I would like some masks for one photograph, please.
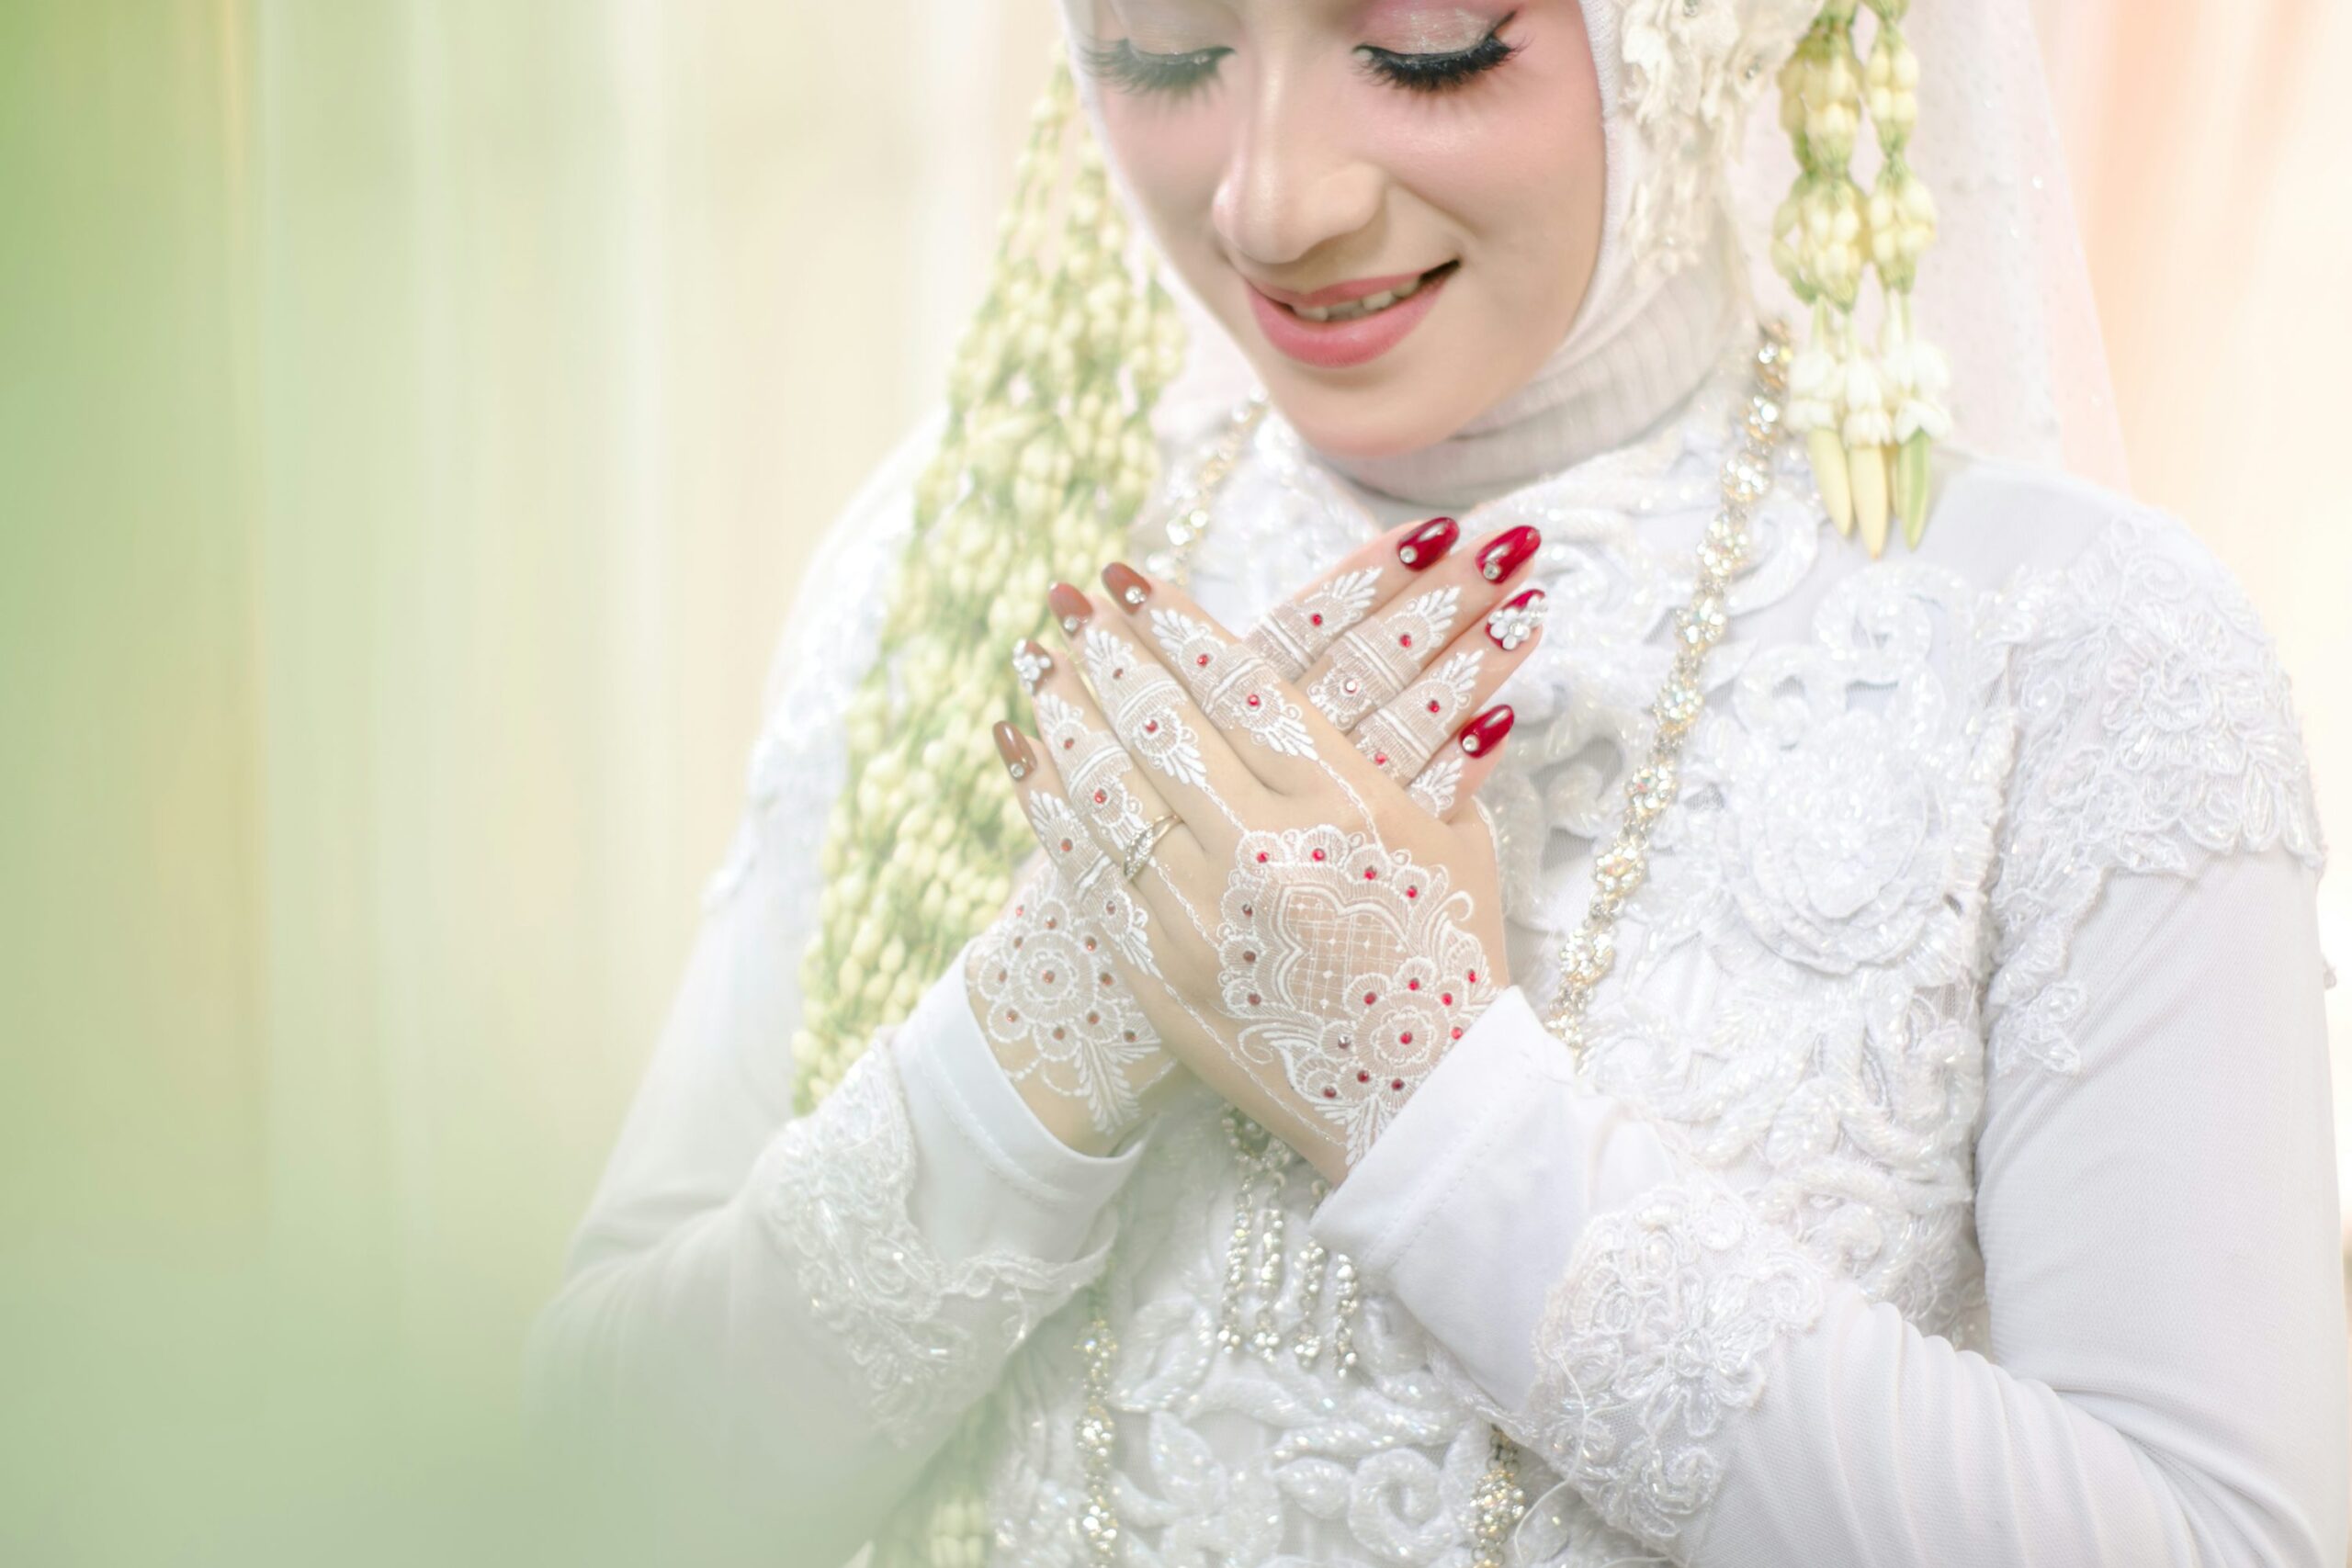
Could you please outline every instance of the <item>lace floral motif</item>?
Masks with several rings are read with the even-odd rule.
[[[797,1275],[818,1319],[852,1364],[885,1434],[910,1442],[986,1391],[1008,1352],[1101,1269],[1108,1242],[1060,1267],[1009,1253],[986,1253],[951,1263],[934,1254],[908,1212],[915,1174],[912,1139],[904,1097],[886,1034],[858,1058],[819,1115],[796,1120],[784,1132],[774,1179],[763,1196],[769,1223],[797,1258]]]
[[[1609,1524],[1664,1550],[1690,1516],[1707,1505],[1722,1481],[1720,1463],[1705,1446],[1729,1414],[1753,1406],[1764,1389],[1764,1359],[1777,1340],[1812,1326],[1823,1307],[1822,1280],[1815,1266],[1719,1180],[1702,1174],[1669,1185],[1589,1224],[1538,1327],[1538,1375],[1521,1431]]]
[[[1771,1392],[1775,1348],[1815,1322],[1827,1291],[1853,1289],[1963,1349],[1990,1345],[1973,1221],[1973,1142],[1992,1059],[2048,1062],[2090,998],[2068,984],[2071,934],[2112,872],[2187,874],[2210,854],[2282,845],[2313,862],[2321,851],[2284,682],[2249,610],[2186,531],[2109,497],[2075,505],[2044,476],[1959,482],[2031,485],[2038,565],[1947,523],[1924,554],[1871,566],[1822,524],[1798,456],[1755,520],[1756,557],[1729,596],[1733,627],[1647,883],[1628,905],[1618,969],[1594,1001],[1593,1083],[1657,1124],[1690,1157],[1688,1179],[1590,1229],[1549,1301],[1539,1393],[1523,1412],[1499,1412],[1396,1301],[1372,1286],[1362,1297],[1361,1376],[1217,1351],[1219,1270],[1237,1189],[1212,1096],[1162,1118],[1125,1199],[1126,1247],[1105,1292],[1116,1338],[1117,1501],[1135,1561],[1211,1568],[1226,1560],[1461,1563],[1487,1419],[1544,1415],[1524,1461],[1530,1509],[1510,1550],[1515,1563],[1588,1568],[1687,1556],[1694,1514],[1721,1492],[1725,1430]],[[1652,435],[1481,509],[1465,532],[1533,523],[1546,538],[1533,572],[1556,611],[1506,694],[1520,721],[1477,805],[1498,827],[1511,975],[1544,996],[1564,904],[1580,911],[1591,840],[1612,826],[1624,759],[1643,750],[1688,556],[1707,514],[1736,369]],[[1223,625],[1240,629],[1375,531],[1276,416],[1266,420],[1195,559],[1194,597]],[[1007,1363],[989,1501],[1006,1562],[1078,1563],[1077,1354],[1048,1331]],[[1276,1303],[1280,1333],[1330,1316],[1329,1296]],[[1315,1205],[1301,1170],[1283,1200],[1295,1238]]]
[[[1996,1072],[2030,1060],[2065,1074],[2080,1063],[2070,1030],[2088,999],[2064,977],[2072,937],[2111,873],[2190,874],[2208,854],[2284,847],[2315,867],[2325,854],[2288,681],[2253,610],[2219,564],[2181,531],[2130,514],[2113,523],[2066,570],[2034,581],[2017,598],[2002,637],[2014,650],[2013,686],[2019,734],[2017,771],[1992,904],[1999,931],[1999,968],[1987,998],[1996,1013],[1989,1035]]]
[[[1671,270],[1689,261],[1704,237],[1725,169],[1732,167],[1749,106],[1819,10],[1818,0],[1784,0],[1736,4],[1731,0],[1617,0],[1616,16],[1624,104],[1645,145],[1642,178],[1630,196],[1625,234],[1637,267]]]

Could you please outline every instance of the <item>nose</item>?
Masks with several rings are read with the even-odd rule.
[[[1270,270],[1292,265],[1326,242],[1355,231],[1373,222],[1380,210],[1383,179],[1378,168],[1350,149],[1341,105],[1320,101],[1310,84],[1279,67],[1259,72],[1247,112],[1239,118],[1234,145],[1212,202],[1212,220],[1223,241],[1238,260]]]

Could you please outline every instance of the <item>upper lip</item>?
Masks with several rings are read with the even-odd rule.
[[[1336,284],[1310,292],[1293,291],[1246,278],[1253,288],[1274,301],[1294,308],[1325,308],[1394,290],[1409,284],[1433,268],[1386,276],[1360,278]]]

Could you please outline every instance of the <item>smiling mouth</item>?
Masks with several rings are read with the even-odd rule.
[[[1275,301],[1279,308],[1305,321],[1319,323],[1350,321],[1378,313],[1411,298],[1424,288],[1458,267],[1458,258],[1430,269],[1396,290],[1376,293],[1360,299],[1326,307],[1295,307]]]

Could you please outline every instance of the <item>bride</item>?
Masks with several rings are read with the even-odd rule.
[[[530,1352],[536,1404],[626,1473],[689,1473],[699,1537],[717,1515],[769,1560],[1038,1563],[2341,1564],[2347,1546],[2345,1325],[2313,892],[2323,852],[2286,680],[2245,599],[2184,526],[2118,493],[2114,430],[2030,34],[2018,6],[1733,0],[1065,0],[1072,63],[1037,119],[989,301],[957,358],[947,411],[886,465],[830,535],[776,666],[745,818],[664,1036]]]

